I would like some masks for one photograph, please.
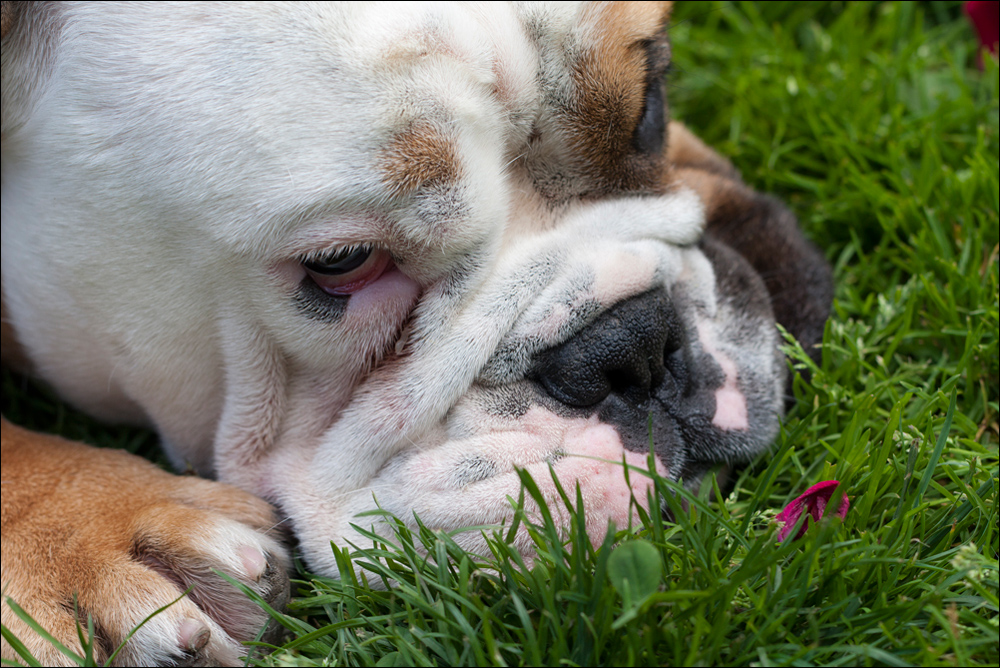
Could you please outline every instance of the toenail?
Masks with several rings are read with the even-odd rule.
[[[250,546],[241,546],[237,551],[242,563],[245,572],[248,577],[255,582],[260,580],[267,568],[267,560],[263,553],[259,550]]]
[[[197,620],[188,618],[182,621],[179,626],[178,631],[179,644],[187,651],[192,652],[198,652],[208,643],[211,634],[210,629],[201,622]]]

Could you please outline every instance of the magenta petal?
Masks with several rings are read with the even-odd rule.
[[[1000,35],[1000,13],[997,2],[975,1],[965,2],[965,10],[972,22],[979,36],[981,44],[989,49],[992,53],[996,54]]]
[[[782,525],[778,534],[779,540],[783,541],[789,536],[803,512],[808,512],[814,522],[818,522],[822,517],[828,503],[834,494],[840,482],[835,480],[821,482],[813,486],[786,506],[776,517],[777,521]],[[849,498],[844,494],[840,494],[840,504],[836,512],[841,519],[845,518],[850,505]],[[810,523],[807,519],[801,526],[795,538],[800,538],[806,531]]]

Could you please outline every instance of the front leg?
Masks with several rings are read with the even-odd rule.
[[[191,592],[137,631],[114,661],[116,665],[238,665],[245,651],[240,642],[254,639],[269,620],[263,611],[213,571],[221,571],[246,584],[279,609],[289,595],[287,551],[274,537],[275,517],[269,504],[234,487],[196,478],[171,475],[129,453],[94,448],[23,430],[3,419],[2,424],[2,621],[43,665],[68,665],[68,659],[24,624],[5,602],[11,598],[63,644],[81,653],[76,626],[92,616],[96,627],[95,659],[103,664],[134,627],[153,611]],[[18,658],[5,640],[1,654],[6,661]]]

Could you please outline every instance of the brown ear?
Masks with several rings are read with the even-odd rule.
[[[832,271],[823,254],[804,237],[793,214],[776,198],[758,193],[746,186],[730,163],[710,149],[680,123],[670,123],[668,160],[671,164],[669,177],[672,182],[693,188],[700,196],[706,208],[707,234],[735,250],[747,260],[762,278],[768,290],[776,320],[794,336],[815,360],[820,356],[816,344],[821,342],[826,319],[829,315],[833,294]]]

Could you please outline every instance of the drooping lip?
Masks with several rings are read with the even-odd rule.
[[[528,462],[497,467],[496,473],[482,478],[468,480],[461,491],[471,512],[469,516],[471,524],[501,524],[511,518],[513,510],[508,499],[518,499],[522,492],[522,474],[527,473],[534,485],[534,494],[525,495],[527,509],[530,515],[538,511],[534,504],[541,496],[553,517],[568,520],[566,500],[575,505],[577,498],[583,501],[583,507],[574,509],[586,517],[588,531],[596,545],[604,540],[609,519],[620,529],[635,525],[639,519],[636,506],[648,510],[650,495],[656,493],[655,476],[666,477],[669,473],[665,465],[654,455],[655,475],[649,471],[649,453],[634,452],[624,448],[616,430],[609,425],[589,420],[589,425],[571,438],[564,439],[563,446],[549,449],[545,454]],[[482,459],[471,458],[465,462],[482,471],[485,465]],[[581,441],[586,441],[587,448],[581,447]]]

